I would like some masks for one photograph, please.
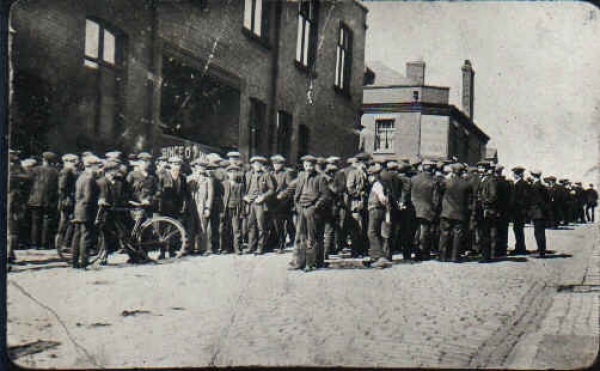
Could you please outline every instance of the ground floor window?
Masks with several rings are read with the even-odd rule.
[[[394,150],[395,120],[385,119],[387,120],[377,120],[375,124],[375,131],[374,152],[393,152]]]

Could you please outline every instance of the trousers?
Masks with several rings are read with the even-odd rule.
[[[250,251],[255,251],[259,253],[262,253],[266,243],[267,222],[266,213],[266,206],[263,204],[258,204],[252,203],[250,206],[250,212],[248,220],[248,247]]]
[[[85,268],[88,264],[88,252],[93,246],[95,235],[95,229],[93,221],[82,222],[74,223],[74,233],[72,243],[72,263],[74,268]]]
[[[51,236],[54,236],[55,222],[55,212],[53,208],[49,207],[30,207],[31,217],[31,226],[30,241],[31,245],[38,247],[52,248]]]
[[[464,223],[460,220],[442,218],[440,224],[440,230],[439,255],[438,259],[441,261],[457,261],[460,254],[461,243],[464,237]]]
[[[240,208],[227,208],[225,213],[224,222],[226,230],[231,236],[230,243],[228,245],[233,247],[233,251],[237,254],[241,253],[242,245],[242,216]]]
[[[426,260],[430,258],[431,246],[432,222],[428,221],[429,220],[419,218],[418,220],[417,241],[418,249],[416,253],[416,258],[419,260]]]
[[[293,259],[292,265],[298,268],[310,267],[314,268],[319,267],[323,263],[320,258],[322,249],[322,242],[320,238],[322,235],[322,219],[315,206],[299,206],[297,210],[297,220]]]
[[[382,257],[387,257],[384,251],[384,242],[382,234],[382,225],[384,221],[385,217],[386,210],[382,208],[373,208],[368,211],[368,224],[367,233],[369,241],[369,255],[373,261],[375,261]]]
[[[534,235],[536,240],[537,246],[537,250],[540,256],[545,256],[546,250],[546,235],[545,237],[546,219],[533,219],[534,229]]]

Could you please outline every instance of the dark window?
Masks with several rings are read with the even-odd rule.
[[[349,94],[350,87],[351,69],[352,52],[351,54],[352,38],[352,34],[349,28],[342,24],[339,30],[337,47],[336,58],[336,69],[335,86],[339,89]]]
[[[394,144],[395,124],[394,120],[377,120],[375,127],[375,135],[374,152],[394,152]]]
[[[305,155],[309,154],[309,147],[310,135],[309,128],[305,125],[299,125],[298,130],[298,158],[300,158]]]
[[[292,117],[289,113],[282,111],[278,111],[277,116],[276,128],[277,132],[277,136],[276,151],[287,159],[289,157],[289,153],[291,145],[292,123]]]
[[[255,98],[251,98],[250,114],[249,127],[249,142],[250,140],[249,147],[250,157],[259,154],[260,130],[264,125],[266,113],[266,105],[262,102]]]
[[[254,35],[263,39],[268,39],[268,26],[269,6],[269,2],[264,0],[245,0],[244,17],[244,27]]]
[[[317,14],[318,2],[314,0],[300,0],[299,2],[298,23],[296,57],[296,62],[305,67],[309,68],[313,65],[316,53],[317,35]]]
[[[84,103],[81,107],[83,111],[82,116],[89,126],[90,132],[100,136],[99,140],[111,138],[120,131],[117,127],[120,114],[120,100],[119,91],[125,77],[125,70],[123,66],[124,59],[124,48],[125,38],[123,33],[101,21],[96,19],[86,19],[85,40],[85,50],[84,65],[86,69],[86,78],[84,90]]]

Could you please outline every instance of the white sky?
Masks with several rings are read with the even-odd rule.
[[[450,102],[461,109],[461,67],[465,59],[470,59],[476,72],[474,120],[491,138],[490,145],[498,148],[500,162],[510,168],[518,164],[530,169],[539,168],[545,175],[566,176],[573,180],[597,183],[600,172],[588,173],[589,169],[600,163],[600,11],[591,5],[583,2],[430,2],[362,1],[369,9],[366,54],[366,61],[380,61],[405,75],[405,62],[413,60],[424,60],[426,64],[426,83],[438,86],[450,86]]]

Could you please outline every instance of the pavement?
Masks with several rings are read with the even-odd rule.
[[[490,264],[425,262],[406,265],[398,255],[390,269],[321,269],[308,273],[286,270],[291,255],[235,256],[188,257],[158,265],[133,266],[125,264],[125,256],[112,256],[109,266],[80,271],[71,269],[57,259],[54,252],[18,250],[18,256],[24,263],[15,267],[8,277],[8,345],[11,358],[20,366],[42,368],[182,367],[189,366],[316,366],[565,369],[579,368],[592,364],[598,352],[599,330],[600,250],[598,225],[584,225],[557,230],[547,230],[548,248],[554,252],[544,260],[529,256],[510,258]],[[526,228],[526,241],[529,249],[535,248],[532,228]],[[510,246],[515,243],[511,231]]]

